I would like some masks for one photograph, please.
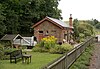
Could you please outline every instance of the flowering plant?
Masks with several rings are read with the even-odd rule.
[[[57,40],[58,39],[53,36],[48,36],[44,38],[40,41],[43,42],[44,46],[43,47],[47,48],[45,49],[50,49],[50,48],[55,46]]]

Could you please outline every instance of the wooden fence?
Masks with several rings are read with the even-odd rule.
[[[66,53],[57,59],[43,67],[40,69],[68,69],[73,63],[73,61],[74,63],[76,59],[83,53],[87,46],[90,46],[90,44],[94,43],[94,37],[91,37],[88,39],[83,43],[79,45],[67,53]]]

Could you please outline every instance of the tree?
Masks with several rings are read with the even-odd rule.
[[[94,26],[94,27],[98,26],[96,25],[100,23],[99,22],[97,19],[94,19],[86,21],[88,23]]]
[[[79,36],[78,26],[79,24],[78,19],[74,19],[73,23],[74,31],[74,36],[76,40]]]
[[[1,3],[0,5],[0,35],[3,35],[6,30],[6,27],[3,21],[5,20],[5,16],[3,16],[4,14],[3,13],[4,9]]]
[[[99,23],[94,26],[98,29],[100,29],[100,21]]]
[[[47,16],[53,17],[59,19],[63,18],[61,16],[61,10],[58,9],[58,5],[60,0],[3,0],[3,1],[1,0],[0,3],[1,5],[2,3],[3,7],[5,7],[3,12],[5,19],[6,20],[2,21],[6,27],[8,29],[4,32],[7,33],[14,34],[18,33],[23,34],[30,34],[30,28],[33,24],[38,22],[40,20]]]
[[[17,34],[18,32],[19,25],[18,20],[18,15],[14,13],[16,12],[12,11],[7,11],[6,16],[7,14],[6,18],[5,23],[7,29],[6,33],[13,34]]]
[[[94,22],[94,26],[99,23],[99,21],[95,19],[92,21]]]
[[[78,21],[78,19],[74,19],[73,23],[74,29],[74,37],[76,40],[77,41],[83,41],[83,38],[89,36],[94,35],[94,27],[88,22],[90,21]]]
[[[94,34],[94,30],[93,26],[87,23],[81,23],[78,25],[78,29],[79,33],[82,33],[86,36],[84,37],[89,36],[90,36]]]
[[[44,18],[47,16],[56,18],[61,19],[61,15],[60,14],[61,12],[62,11],[57,8],[58,6],[58,1],[60,0],[32,0],[24,3],[23,3],[22,7],[23,5],[22,9],[24,10],[22,16],[20,16],[20,25],[21,23],[20,28],[21,32],[24,33],[24,34],[29,32],[30,31],[30,27],[35,23]],[[25,31],[27,32],[22,32]]]

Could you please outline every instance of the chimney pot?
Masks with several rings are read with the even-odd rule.
[[[72,14],[70,14],[70,19],[72,19]]]

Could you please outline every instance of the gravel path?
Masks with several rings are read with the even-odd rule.
[[[96,43],[94,49],[94,51],[92,57],[90,61],[90,64],[89,69],[100,69],[100,43]]]

